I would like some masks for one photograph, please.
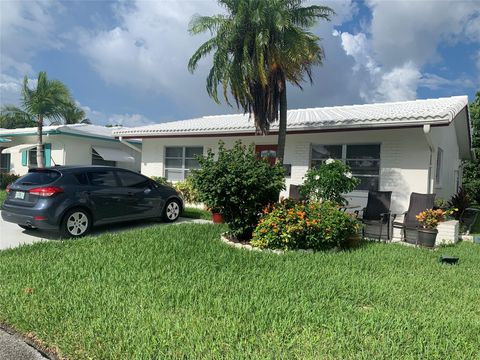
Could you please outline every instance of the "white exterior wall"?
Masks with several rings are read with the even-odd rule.
[[[408,208],[409,197],[411,192],[427,193],[428,183],[429,149],[422,128],[413,129],[379,130],[315,133],[307,134],[287,134],[284,164],[292,164],[292,172],[291,177],[286,179],[286,186],[288,190],[290,184],[301,184],[310,163],[311,144],[381,144],[380,190],[393,191],[392,202],[392,212],[401,213]],[[218,142],[220,138],[206,137],[192,137],[188,138],[143,138],[142,173],[148,176],[164,176],[164,147],[169,146],[204,146],[204,154],[209,147],[215,152],[218,148]],[[241,139],[244,144],[254,143],[260,145],[277,144],[277,136],[253,136],[235,137],[221,137],[227,147],[231,147],[236,140]],[[350,203],[365,207],[368,192],[359,190],[348,195]],[[286,191],[281,195],[286,196]]]
[[[452,122],[448,127],[433,127],[431,130],[431,136],[435,151],[433,155],[433,159],[432,182],[434,191],[433,192],[437,194],[437,198],[442,198],[445,200],[449,200],[453,194],[457,193],[457,177],[460,173],[461,163],[455,128]],[[435,182],[438,151],[439,146],[443,151],[443,160],[440,178],[441,180],[439,184],[433,183]]]
[[[51,144],[51,165],[91,165],[91,147],[96,145],[102,147],[115,148],[124,151],[137,159],[134,163],[122,162],[117,162],[117,166],[135,171],[140,171],[141,154],[117,141],[88,138],[60,134],[58,135],[44,135],[43,142]],[[28,171],[28,166],[22,166],[22,156],[21,152],[13,152],[10,156],[11,165],[10,166],[10,172],[19,175],[25,175]],[[12,137],[12,141],[2,145],[9,147],[24,144],[34,144],[37,140],[36,136],[20,136]],[[139,143],[137,147],[142,148]]]

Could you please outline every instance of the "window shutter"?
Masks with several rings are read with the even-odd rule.
[[[49,142],[48,144],[44,144],[44,151],[45,163],[45,167],[50,167],[51,165],[51,145]]]
[[[22,166],[27,166],[28,164],[27,159],[28,155],[28,151],[24,150],[21,152],[22,156]]]

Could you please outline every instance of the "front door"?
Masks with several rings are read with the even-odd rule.
[[[256,153],[258,157],[267,159],[268,162],[272,165],[274,165],[276,161],[277,154],[277,150],[278,146],[276,145],[256,145],[255,150]]]

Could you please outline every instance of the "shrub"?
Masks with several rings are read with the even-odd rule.
[[[162,185],[172,186],[172,183],[168,181],[165,177],[155,176],[151,176],[150,178],[159,184]]]
[[[198,198],[198,194],[194,187],[190,177],[187,177],[187,179],[173,184],[173,186],[181,195],[185,201],[185,202],[190,203],[197,203],[199,202]]]
[[[253,234],[252,245],[262,248],[289,250],[294,249],[306,249],[323,250],[344,245],[350,236],[356,233],[359,223],[351,216],[339,210],[335,204],[327,201],[321,202],[306,202],[296,203],[291,200],[285,200],[265,210],[260,221]]]
[[[454,208],[455,210],[453,213],[454,219],[459,220],[461,216],[465,209],[471,206],[471,200],[468,194],[462,186],[457,193],[453,195],[451,199],[449,200],[447,204],[449,208]]]
[[[17,180],[17,179],[21,177],[18,175],[7,173],[0,173],[0,189],[6,189],[7,185],[8,185]]]
[[[220,212],[228,226],[232,236],[241,239],[250,239],[253,230],[258,222],[262,210],[267,204],[278,201],[280,191],[285,188],[283,167],[279,164],[271,165],[255,155],[253,144],[248,147],[242,145],[241,141],[237,141],[232,149],[225,149],[223,142],[219,142],[218,160],[210,149],[206,156],[198,157],[201,169],[193,170],[191,178],[193,184],[198,193],[198,200],[204,203],[207,207]]]
[[[327,200],[339,205],[344,205],[348,203],[342,194],[350,192],[355,189],[359,182],[359,180],[353,177],[349,167],[341,161],[332,159],[328,159],[318,168],[312,168],[307,171],[304,182],[300,187],[300,193],[308,199],[316,200],[317,201]]]

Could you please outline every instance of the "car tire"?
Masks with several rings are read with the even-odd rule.
[[[86,210],[77,208],[68,211],[63,218],[60,226],[60,230],[62,237],[71,238],[75,238],[84,236],[90,232],[91,226],[91,216]]]
[[[19,224],[18,226],[23,229],[26,230],[37,230],[38,228],[26,225],[21,225]]]
[[[181,206],[179,201],[175,199],[171,199],[166,202],[162,216],[162,219],[166,222],[173,222],[177,220],[179,218],[181,210]]]

